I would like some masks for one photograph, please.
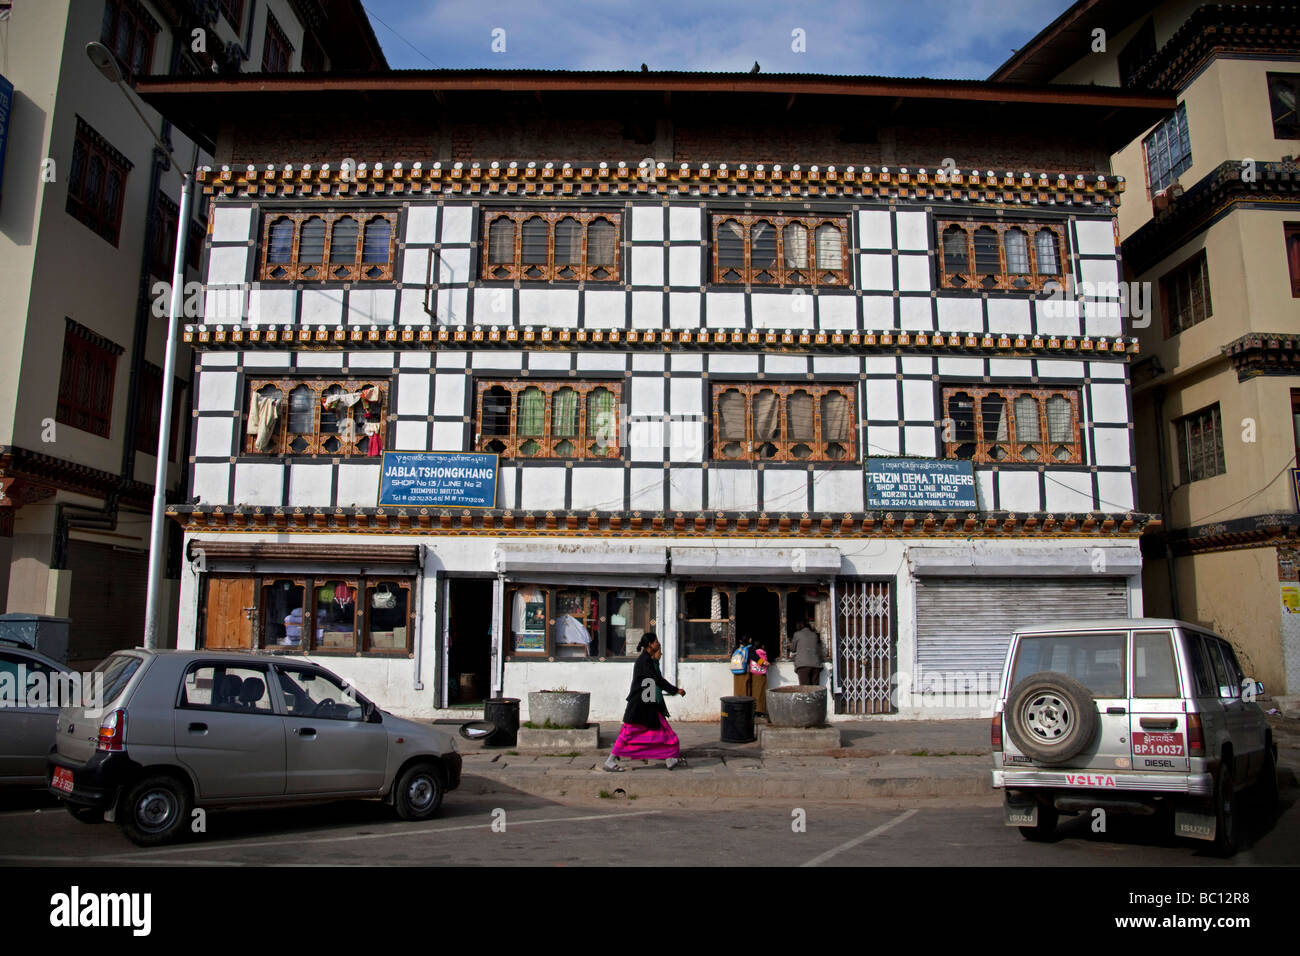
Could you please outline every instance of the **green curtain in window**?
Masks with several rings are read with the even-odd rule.
[[[604,387],[593,390],[588,396],[587,415],[587,430],[589,439],[593,442],[597,451],[605,450],[614,446],[616,441],[615,428],[616,419],[613,393]]]
[[[518,399],[517,432],[518,436],[540,437],[544,434],[545,414],[545,397],[541,389],[534,387],[530,387],[521,392]]]
[[[552,435],[556,437],[576,437],[578,432],[578,412],[577,393],[573,388],[563,388],[554,393],[552,397]]]

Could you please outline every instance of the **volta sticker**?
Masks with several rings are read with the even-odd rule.
[[[1065,774],[1066,782],[1069,785],[1088,787],[1116,787],[1115,777],[1108,775],[1076,774]]]

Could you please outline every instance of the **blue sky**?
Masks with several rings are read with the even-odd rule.
[[[769,0],[641,0],[625,3],[614,0],[363,0],[390,66],[398,69],[459,68],[638,69],[644,61],[652,69],[746,71],[758,60],[763,71],[910,76],[982,79],[1069,6],[1068,0],[941,0],[894,2],[883,0],[823,0],[817,4]],[[803,30],[805,52],[794,52],[795,30]],[[494,30],[499,44],[504,39],[505,52],[492,52]]]

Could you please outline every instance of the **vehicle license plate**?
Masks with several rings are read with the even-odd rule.
[[[70,794],[73,790],[73,774],[71,770],[59,767],[61,768],[55,768],[52,781],[54,787]]]
[[[1185,752],[1184,747],[1183,736],[1181,732],[1135,732],[1131,735],[1133,739],[1132,748],[1133,754],[1139,756],[1184,756]]]

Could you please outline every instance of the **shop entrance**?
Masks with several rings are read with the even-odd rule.
[[[490,665],[491,659],[493,580],[489,579],[448,578],[446,582],[447,608],[446,628],[447,652],[447,700],[450,706],[479,706],[491,693]]]
[[[769,660],[774,661],[781,651],[781,614],[780,597],[776,589],[760,586],[749,586],[736,592],[735,639],[751,638],[756,648],[761,647],[766,650]]]

